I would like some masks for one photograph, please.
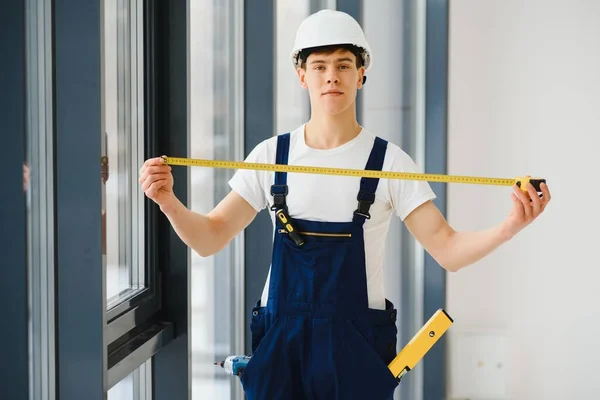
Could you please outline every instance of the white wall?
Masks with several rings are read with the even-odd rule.
[[[504,400],[600,399],[600,380],[597,373],[600,362],[600,261],[596,251],[600,240],[599,186],[595,179],[600,151],[600,0],[561,1],[555,0],[454,0],[450,6],[449,174],[509,177],[530,174],[546,177],[553,195],[551,204],[542,217],[508,244],[483,261],[448,277],[448,311],[457,321],[448,333],[450,353],[448,397],[477,399],[487,392],[505,392]],[[510,188],[461,185],[448,186],[448,220],[457,229],[482,229],[502,221],[510,209]],[[489,361],[502,360],[501,368]]]

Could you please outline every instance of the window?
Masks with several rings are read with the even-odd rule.
[[[153,100],[149,93],[154,85],[152,71],[153,63],[150,38],[155,25],[148,22],[152,4],[138,0],[118,0],[103,2],[103,36],[103,127],[101,133],[101,159],[99,171],[102,184],[102,259],[106,274],[106,304],[108,315],[107,341],[111,343],[151,316],[160,309],[160,286],[158,280],[158,258],[157,247],[151,244],[157,234],[154,230],[158,211],[155,207],[147,207],[146,199],[138,184],[139,169],[149,154],[154,154],[155,132],[148,111]]]
[[[126,399],[148,399],[150,381],[149,360],[173,340],[175,312],[181,304],[162,303],[161,287],[168,287],[174,292],[183,292],[161,281],[159,273],[170,270],[169,260],[163,262],[164,269],[160,271],[156,243],[165,229],[157,229],[159,210],[149,207],[137,181],[139,167],[148,154],[155,154],[157,142],[156,115],[157,80],[162,88],[171,84],[171,72],[157,68],[162,42],[157,45],[154,39],[158,34],[169,38],[165,14],[155,11],[159,1],[121,0],[101,2],[94,7],[72,0],[53,3],[45,0],[27,0],[26,7],[27,139],[28,149],[23,169],[28,210],[28,262],[29,310],[29,371],[32,399],[79,399],[111,389],[110,398],[126,392]],[[157,361],[155,356],[152,367],[163,367],[171,360]],[[157,377],[162,386],[170,385],[172,379]],[[87,368],[72,368],[84,362]]]
[[[143,368],[130,372],[152,357],[157,349],[169,342],[174,334],[167,314],[162,321],[157,320],[162,305],[157,238],[158,208],[145,197],[138,182],[139,170],[145,159],[156,154],[155,115],[149,112],[156,105],[155,82],[156,55],[154,38],[156,27],[156,3],[139,0],[103,1],[102,115],[100,175],[102,186],[102,260],[106,276],[105,285],[107,321],[104,337],[107,348],[107,364],[108,386],[115,396],[133,384],[134,399],[142,399],[145,384]]]
[[[152,400],[151,375],[151,362],[147,361],[137,369],[110,389],[107,394],[107,400]]]
[[[104,2],[104,124],[101,169],[103,187],[102,232],[103,257],[106,264],[106,289],[108,309],[112,309],[124,300],[132,297],[148,284],[145,272],[144,219],[144,199],[137,180],[137,173],[144,159],[144,77],[143,2],[136,0],[117,0]]]

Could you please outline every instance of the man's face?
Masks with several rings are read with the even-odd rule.
[[[364,72],[364,66],[357,70],[355,54],[347,50],[338,50],[330,54],[311,54],[306,61],[305,68],[298,68],[298,74],[302,87],[308,89],[312,108],[329,115],[336,115],[345,111],[354,104],[357,90],[361,88]]]

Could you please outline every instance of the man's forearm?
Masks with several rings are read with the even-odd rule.
[[[454,272],[459,270],[478,261],[488,255],[510,239],[503,229],[502,224],[484,231],[474,231],[460,232],[452,231],[447,238],[446,247],[442,257],[438,262],[447,270]]]
[[[165,207],[160,208],[167,217],[176,233],[185,244],[203,257],[212,255],[219,251],[223,246],[223,241],[215,225],[208,216],[197,213],[186,208],[179,200],[175,198],[172,203]]]

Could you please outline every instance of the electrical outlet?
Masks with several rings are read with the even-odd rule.
[[[508,366],[509,349],[507,337],[501,333],[479,332],[456,332],[450,339],[449,351],[450,398],[454,399],[487,400],[508,400],[508,390],[509,364]]]

